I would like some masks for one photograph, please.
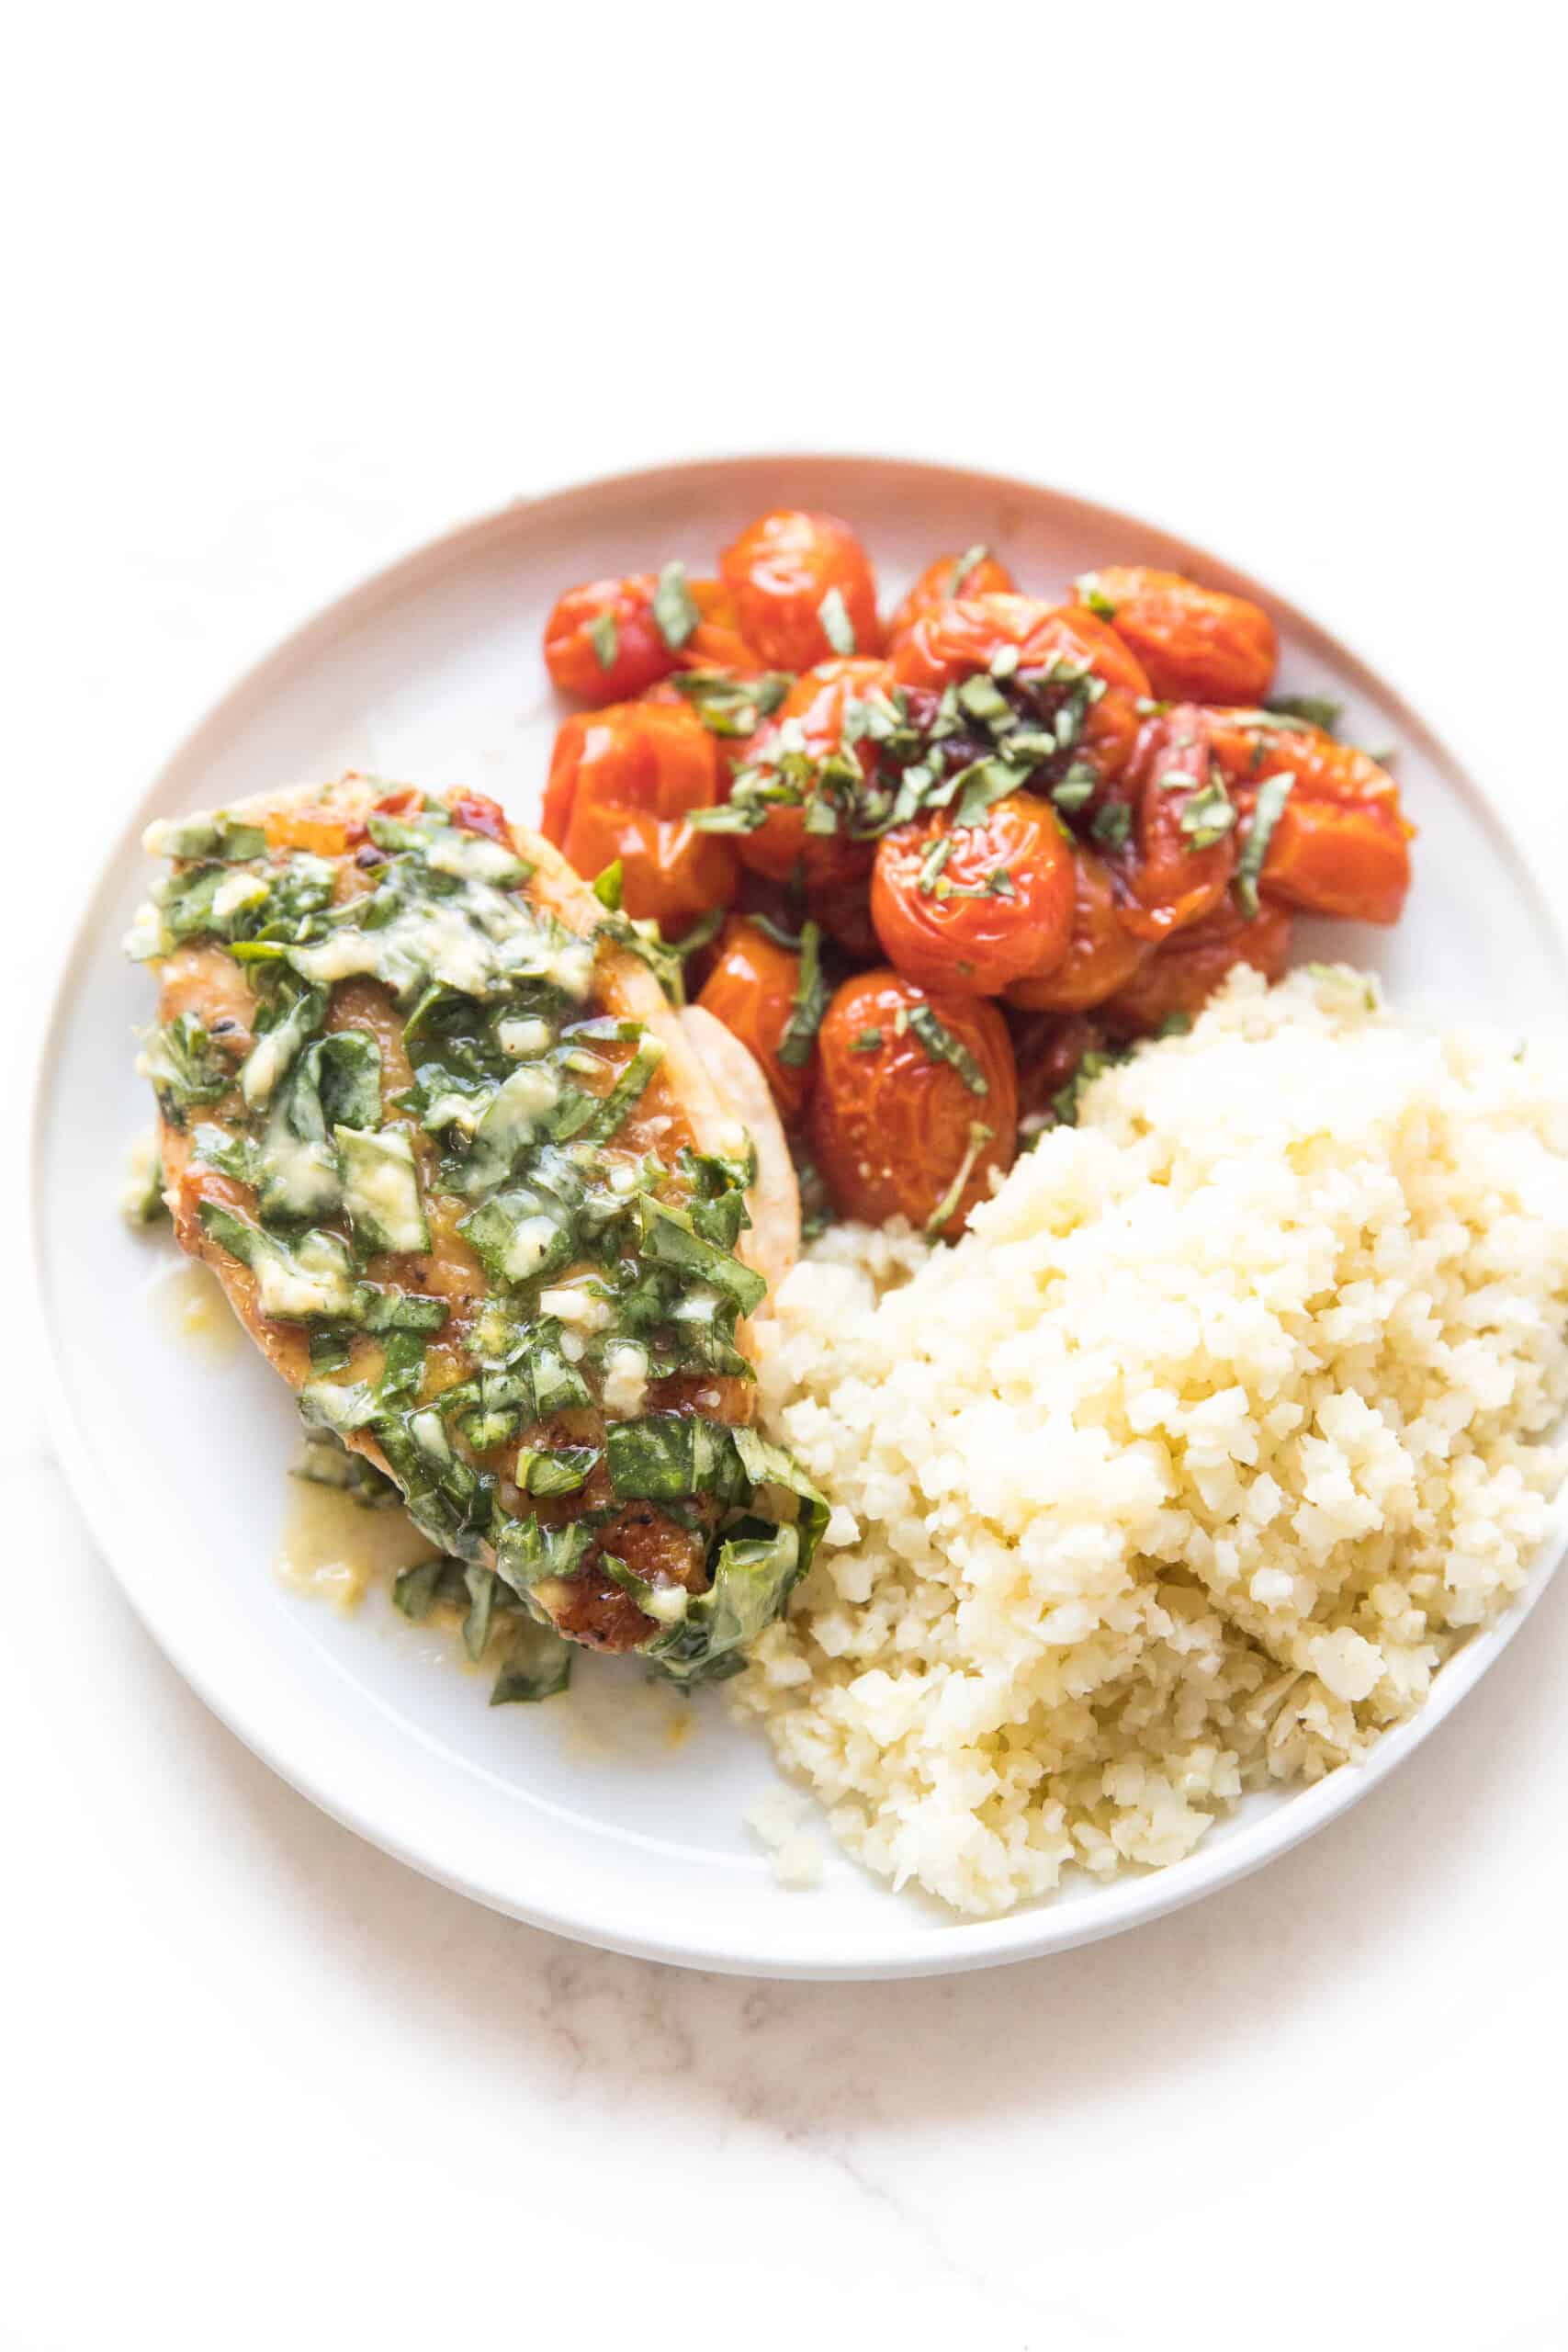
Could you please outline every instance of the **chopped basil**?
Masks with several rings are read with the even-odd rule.
[[[776,1525],[765,1533],[726,1540],[718,1549],[708,1590],[692,1597],[677,1622],[645,1643],[643,1651],[673,1679],[683,1684],[725,1678],[741,1668],[746,1646],[780,1613],[802,1566],[802,1542],[794,1525]]]
[[[777,1059],[788,1068],[803,1068],[809,1062],[830,995],[829,985],[821,965],[819,925],[810,920],[803,925],[800,944],[800,968],[790,1013],[776,1047]]]
[[[429,1232],[421,1201],[419,1180],[411,1142],[405,1131],[389,1129],[371,1134],[340,1125],[333,1130],[342,1160],[344,1205],[356,1237],[372,1251],[416,1252],[429,1250]]]
[[[606,608],[596,616],[589,630],[592,646],[600,669],[606,673],[613,668],[617,658],[619,640],[617,625],[614,613]]]
[[[1079,576],[1074,583],[1077,600],[1096,616],[1109,623],[1114,620],[1117,606],[1101,586],[1098,573],[1092,571]]]
[[[824,594],[818,607],[819,620],[828,641],[835,653],[841,657],[852,657],[857,650],[856,636],[841,591],[834,585]]]
[[[1265,711],[1278,717],[1302,720],[1325,733],[1333,734],[1344,711],[1344,704],[1334,697],[1309,694],[1280,694],[1266,697],[1262,707]]]
[[[959,599],[970,576],[989,556],[989,548],[983,543],[975,543],[955,560],[948,575],[944,593],[948,599]]]
[[[570,1685],[572,1661],[570,1645],[551,1628],[525,1622],[492,1687],[490,1702],[492,1706],[518,1702],[538,1702],[558,1694]]]
[[[191,1108],[219,1101],[234,1083],[235,1065],[195,1014],[185,1012],[148,1033],[139,1068],[153,1086],[163,1115],[173,1125],[182,1129]]]
[[[622,1499],[678,1500],[691,1494],[709,1494],[730,1501],[746,1490],[747,1479],[735,1449],[733,1430],[727,1424],[683,1414],[661,1414],[612,1424],[606,1433],[606,1464],[614,1492]]]
[[[982,1098],[990,1091],[979,1064],[960,1039],[945,1025],[930,1004],[923,1001],[908,1009],[908,1028],[917,1037],[929,1059],[949,1063],[958,1073],[969,1092]]]
[[[661,569],[652,601],[652,616],[668,650],[677,653],[700,625],[701,615],[687,584],[684,565],[679,561],[671,561]]]
[[[993,1136],[994,1129],[977,1121],[971,1121],[966,1148],[953,1182],[927,1221],[925,1230],[931,1234],[938,1233],[956,1211],[980,1153]]]
[[[323,1486],[344,1493],[358,1508],[368,1510],[385,1509],[401,1502],[398,1487],[361,1453],[345,1446],[328,1426],[307,1429],[306,1441],[290,1474],[303,1482]]]
[[[729,740],[749,737],[780,707],[793,681],[789,673],[773,672],[753,676],[732,677],[726,672],[694,670],[676,674],[672,681],[676,688],[694,707],[705,727],[715,735]]]
[[[1193,854],[1217,844],[1237,823],[1237,812],[1216,769],[1183,808],[1178,820],[1179,831],[1188,837],[1190,849]]]
[[[884,1042],[884,1032],[879,1025],[870,1025],[859,1032],[850,1043],[850,1050],[858,1053],[871,1052],[879,1049]]]
[[[990,807],[1019,789],[1023,779],[1018,769],[1006,760],[992,757],[980,760],[960,773],[957,782],[957,797],[951,820],[955,827],[971,828],[980,824]]]
[[[1296,780],[1289,771],[1278,771],[1265,778],[1258,787],[1250,828],[1238,854],[1234,884],[1236,901],[1244,914],[1254,920],[1259,912],[1258,885],[1272,834]]]
[[[1096,812],[1090,825],[1090,831],[1095,839],[1109,847],[1120,848],[1125,845],[1130,836],[1132,826],[1132,812],[1128,804],[1119,801],[1106,801]]]

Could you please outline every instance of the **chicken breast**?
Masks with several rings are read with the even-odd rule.
[[[151,829],[147,845],[175,861],[127,944],[157,969],[161,1002],[141,1063],[157,1093],[166,1196],[181,1247],[211,1263],[246,1329],[299,1396],[304,1417],[395,1480],[416,1523],[461,1569],[472,1632],[515,1634],[498,1695],[536,1697],[565,1678],[558,1637],[609,1650],[640,1649],[679,1679],[730,1671],[804,1569],[827,1512],[807,1479],[751,1429],[750,1319],[798,1250],[800,1204],[767,1088],[738,1041],[674,1011],[657,975],[669,955],[601,904],[549,843],[512,828],[492,801],[457,792],[443,799],[353,776]]]

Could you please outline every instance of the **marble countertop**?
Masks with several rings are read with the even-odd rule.
[[[1240,2342],[1542,2352],[1568,2342],[1557,2241],[1568,1841],[1568,1582],[1412,1766],[1320,1839],[1213,1901],[1116,1942],[982,1976],[886,1985],[771,1985],[692,1975],[578,1949],[480,1911],[360,1844],[275,1779],[186,1690],[121,1602],[48,1453],[25,1349],[0,1370],[13,1600],[0,1677],[7,1812],[0,2344],[28,2352],[527,2340],[543,2330],[598,2343],[983,2342],[1062,2352]],[[1238,149],[1183,146],[1173,179],[1146,166],[1191,53],[1186,28],[1152,21],[1119,119],[1131,161],[1108,169],[1084,124],[1059,134],[1043,199],[1020,90],[1107,67],[1106,34],[1064,28],[1021,69],[958,57],[953,95],[988,107],[987,172],[916,243],[936,288],[994,287],[1003,220],[1039,218],[999,367],[950,365],[951,337],[873,334],[863,272],[795,266],[869,209],[903,153],[888,130],[856,153],[857,193],[773,194],[794,232],[765,333],[724,322],[754,299],[771,239],[755,207],[717,208],[680,241],[710,290],[694,338],[689,274],[608,282],[671,151],[695,154],[740,67],[695,48],[658,148],[638,96],[661,57],[655,31],[630,33],[595,130],[618,168],[594,179],[550,95],[588,54],[558,28],[490,62],[479,17],[445,17],[442,57],[362,55],[359,10],[278,11],[264,40],[159,4],[143,21],[101,20],[87,76],[62,25],[35,34],[39,87],[70,117],[75,168],[23,266],[42,366],[24,380],[12,563],[28,588],[17,641],[29,807],[4,931],[8,1100],[17,1101],[73,894],[60,828],[91,842],[215,690],[331,593],[458,515],[649,456],[783,446],[893,448],[1036,474],[1153,514],[1265,572],[1366,649],[1508,797],[1546,869],[1565,849],[1561,758],[1530,682],[1561,667],[1562,503],[1549,330],[1554,129],[1530,55],[1426,35],[1419,62],[1360,16],[1359,74],[1342,78],[1328,32],[1252,17],[1204,116],[1247,122],[1256,201],[1235,203]],[[1182,255],[1181,293],[1144,323],[1099,273],[1052,275],[1064,216],[1139,273]],[[829,368],[778,362],[790,284]],[[1329,107],[1343,127],[1331,185],[1296,171]],[[769,49],[775,128],[808,84]],[[1198,225],[1224,220],[1224,269],[1192,270]],[[916,81],[868,47],[858,62],[913,104]],[[370,124],[402,126],[399,172]],[[840,71],[862,36],[835,27]]]

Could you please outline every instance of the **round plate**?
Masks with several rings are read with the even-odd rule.
[[[436,788],[461,782],[495,796],[525,824],[535,820],[558,711],[538,656],[543,619],[564,583],[682,559],[697,575],[750,515],[778,503],[829,508],[853,519],[893,593],[936,551],[987,541],[1030,589],[1052,590],[1097,562],[1154,561],[1240,590],[1267,605],[1280,628],[1282,684],[1339,695],[1353,741],[1398,743],[1402,785],[1421,834],[1411,916],[1393,935],[1321,926],[1308,955],[1344,953],[1382,971],[1396,1004],[1503,1022],[1568,999],[1565,944],[1496,810],[1393,693],[1319,628],[1205,553],[1116,513],[1010,480],[900,462],[789,458],[673,467],[592,484],[481,520],[412,556],[337,602],[241,683],[177,752],[114,844],[68,957],[43,1057],[33,1147],[37,1258],[55,1378],[54,1423],[62,1464],[125,1592],[172,1660],[231,1728],[294,1785],[340,1820],[437,1880],[518,1917],[591,1942],[669,1962],[761,1974],[842,1978],[966,1969],[1061,1949],[1137,1924],[1234,1880],[1334,1818],[1423,1741],[1517,1629],[1562,1548],[1561,1528],[1518,1607],[1446,1665],[1424,1713],[1380,1743],[1371,1761],[1299,1793],[1252,1797],[1185,1863],[1104,1884],[1077,1879],[1060,1896],[993,1923],[963,1924],[915,1894],[896,1894],[834,1852],[818,1890],[784,1891],[741,1818],[775,1777],[761,1735],[731,1725],[719,1690],[686,1703],[648,1683],[634,1662],[581,1661],[571,1693],[541,1708],[487,1708],[483,1684],[376,1594],[352,1616],[285,1588],[275,1566],[299,1428],[288,1393],[248,1344],[220,1362],[191,1352],[152,1303],[169,1244],[132,1235],[112,1213],[127,1144],[149,1121],[146,1088],[133,1076],[127,1032],[152,1011],[149,978],[124,963],[119,942],[150,875],[137,843],[146,820],[355,767]]]

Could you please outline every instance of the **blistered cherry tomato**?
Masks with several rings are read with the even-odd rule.
[[[1384,806],[1358,807],[1297,797],[1293,791],[1278,815],[1269,840],[1257,887],[1264,898],[1281,900],[1309,912],[1387,925],[1396,922],[1402,911],[1412,875],[1405,830]]]
[[[928,987],[991,996],[1022,977],[1047,974],[1062,962],[1071,939],[1075,898],[1074,851],[1049,803],[1020,792],[994,803],[974,825],[961,826],[946,811],[897,828],[884,838],[877,850],[872,886],[871,916],[884,952],[900,972]]]
[[[1015,592],[1016,583],[1005,566],[982,547],[961,554],[942,556],[927,566],[896,608],[887,625],[887,642],[889,652],[913,628],[915,624],[944,604],[959,599]]]
[[[1238,811],[1212,761],[1206,717],[1196,706],[1183,705],[1146,721],[1125,779],[1134,802],[1133,840],[1127,868],[1132,892],[1122,912],[1125,926],[1136,935],[1156,942],[1201,920],[1222,901],[1236,865]]]
[[[732,594],[741,633],[765,664],[800,671],[839,654],[875,655],[883,650],[874,571],[863,546],[849,526],[830,514],[778,509],[759,518],[720,556],[721,573]],[[835,641],[840,616],[852,636],[852,646]],[[821,609],[826,598],[834,598],[826,623]]]
[[[646,574],[598,581],[568,590],[558,598],[547,623],[544,642],[545,662],[551,679],[559,689],[598,707],[633,698],[676,667],[676,655],[666,643],[653,616],[653,600],[658,582],[655,575]]]
[[[1411,826],[1403,815],[1398,787],[1387,772],[1367,753],[1308,725],[1282,728],[1247,711],[1225,709],[1206,714],[1214,755],[1247,822],[1259,787],[1272,775],[1289,775],[1291,790],[1274,823],[1258,881],[1259,891],[1310,911],[1382,923],[1397,922],[1409,887]]]
[[[764,1072],[783,1119],[791,1125],[799,1119],[810,1092],[815,1069],[815,1046],[804,1065],[781,1060],[779,1048],[793,1016],[801,971],[801,957],[771,939],[754,923],[737,917],[727,923],[719,942],[716,961],[694,1001],[715,1016],[750,1050]]]
[[[886,967],[857,975],[837,990],[819,1030],[818,1075],[808,1121],[814,1159],[841,1215],[876,1224],[901,1215],[916,1225],[955,1238],[974,1204],[988,1195],[991,1172],[1010,1167],[1017,1147],[1017,1088],[1011,1044],[1003,1019],[992,1005],[973,998],[932,993]]]
[[[1129,932],[1120,916],[1116,888],[1108,865],[1095,851],[1080,844],[1075,858],[1075,899],[1071,936],[1065,958],[1049,976],[1013,982],[1006,991],[1008,1003],[1025,1010],[1065,1013],[1083,1011],[1100,1004],[1131,978],[1151,952],[1149,944]]]
[[[736,601],[728,586],[721,580],[696,580],[689,582],[689,593],[700,616],[697,627],[674,657],[675,666],[684,670],[713,670],[737,676],[756,674],[765,666],[741,632]]]
[[[1257,786],[1274,774],[1287,772],[1295,779],[1292,797],[1354,805],[1380,805],[1401,818],[1399,789],[1393,779],[1368,752],[1337,741],[1325,732],[1306,723],[1281,725],[1266,715],[1245,709],[1215,708],[1204,713],[1213,756],[1231,786]]]
[[[694,713],[683,707],[638,702],[568,718],[557,735],[540,829],[590,880],[619,858],[623,867],[623,904],[627,914],[679,928],[735,896],[738,865],[727,838],[695,831],[683,820],[694,809],[715,806],[721,796],[719,763],[713,738]]]
[[[1055,608],[1032,598],[995,594],[939,605],[913,625],[892,656],[896,681],[912,686],[940,688],[996,667],[999,657],[1021,683],[1047,672],[1056,678],[1087,671],[1097,683],[1097,698],[1089,704],[1070,746],[1063,751],[1103,782],[1120,775],[1132,752],[1139,726],[1138,702],[1148,691],[1143,670],[1125,644],[1087,611],[1077,607]],[[1049,677],[1043,689],[1048,708],[1055,700]]]
[[[1249,964],[1271,982],[1282,978],[1289,957],[1292,921],[1286,909],[1264,906],[1257,918],[1247,922],[1228,902],[1190,930],[1183,932],[1149,957],[1131,981],[1104,1005],[1103,1017],[1109,1028],[1122,1035],[1155,1035],[1172,1015],[1194,1017],[1237,964]]]
[[[1261,699],[1272,681],[1278,656],[1276,634],[1270,618],[1257,604],[1229,594],[1204,589],[1180,574],[1140,566],[1111,566],[1084,576],[1076,585],[1076,596],[1122,637],[1141,662],[1155,696],[1179,700],[1233,703]]]
[[[820,795],[808,776],[800,801],[773,805],[758,830],[734,836],[741,860],[753,872],[780,883],[803,886],[810,912],[839,934],[844,910],[867,900],[875,842],[852,839],[842,822],[843,809],[833,794]],[[746,761],[789,782],[789,762],[802,758],[814,765],[844,750],[843,730],[847,705],[888,684],[887,666],[880,661],[857,659],[821,662],[798,678],[773,718],[746,747]],[[863,739],[850,749],[862,774],[869,775],[874,763],[874,745]],[[812,803],[820,798],[838,809],[835,829],[823,831],[812,815]]]

